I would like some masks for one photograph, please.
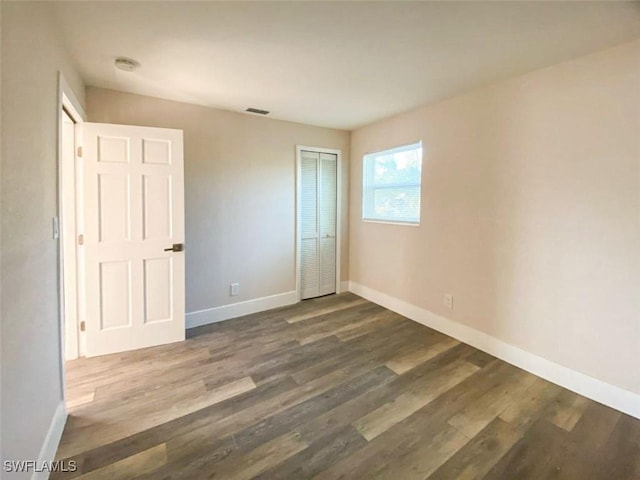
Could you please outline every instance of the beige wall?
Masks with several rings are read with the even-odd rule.
[[[640,349],[640,45],[637,41],[512,79],[364,127],[352,133],[350,279],[486,333],[545,358],[636,393],[640,393],[638,353]],[[424,141],[424,152],[421,224],[418,228],[361,222],[362,154],[418,140]],[[454,310],[443,307],[443,294],[454,294]]]
[[[191,312],[291,291],[295,289],[295,144],[341,149],[343,153],[343,224],[341,277],[348,280],[348,213],[349,132],[304,125],[148,97],[95,88],[86,88],[87,114],[90,121],[184,129],[185,161],[186,260],[186,310]],[[232,282],[240,282],[240,295],[232,298],[228,288]]]
[[[52,25],[51,4],[24,2],[2,2],[1,55],[2,119],[1,236],[1,311],[2,459],[37,459],[54,414],[62,398],[60,325],[58,297],[58,242],[52,239],[52,219],[57,213],[57,146],[58,70],[62,71],[81,100],[84,86],[68,60],[58,34]],[[29,476],[16,474],[12,478],[25,478]]]

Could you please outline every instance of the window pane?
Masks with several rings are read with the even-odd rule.
[[[419,185],[421,177],[421,165],[422,149],[418,148],[399,152],[387,154],[382,153],[375,156],[373,162],[373,185],[396,184],[406,184]]]
[[[381,219],[394,219],[402,221],[411,221],[418,222],[420,214],[420,186],[412,187],[401,187],[381,188],[375,189],[373,193],[374,199],[374,216]]]

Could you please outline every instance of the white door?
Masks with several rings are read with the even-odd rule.
[[[185,340],[184,252],[180,249],[184,239],[183,139],[181,130],[102,124],[83,123],[84,208],[84,240],[86,300],[86,356],[94,356]]]
[[[337,155],[303,150],[300,154],[300,267],[301,300],[329,294],[336,292],[336,247],[337,203]]]

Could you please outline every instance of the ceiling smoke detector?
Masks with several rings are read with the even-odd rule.
[[[246,112],[248,112],[262,115],[266,115],[270,113],[269,111],[251,107],[246,109]]]
[[[115,67],[119,69],[124,71],[131,72],[135,70],[140,67],[140,63],[132,59],[124,57],[117,57],[114,63]]]

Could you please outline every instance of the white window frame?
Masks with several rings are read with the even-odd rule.
[[[393,154],[420,148],[422,152],[421,165],[424,158],[424,153],[422,141],[418,141],[409,144],[365,154],[363,158],[363,179],[362,202],[362,222],[384,223],[413,226],[420,226],[421,208],[417,219],[400,219],[392,217],[386,217],[373,215],[368,213],[373,211],[374,191],[378,189],[405,187],[419,187],[421,196],[421,189],[422,177],[419,183],[393,183],[375,186],[373,183],[373,170],[372,166],[376,156]]]

